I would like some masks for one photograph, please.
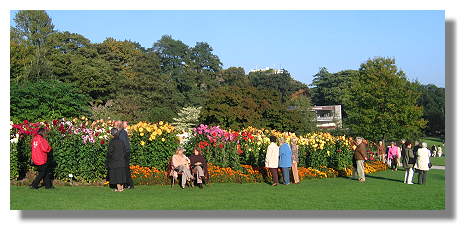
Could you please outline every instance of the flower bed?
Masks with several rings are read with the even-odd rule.
[[[377,172],[382,171],[386,171],[388,168],[387,164],[384,163],[378,160],[371,160],[369,161],[365,161],[364,164],[364,170],[365,174],[368,174]],[[339,171],[338,175],[343,176],[348,176],[346,177],[352,176],[353,170],[352,166],[345,168]]]
[[[293,137],[298,138],[299,152],[299,173],[301,178],[322,178],[335,177],[339,175],[347,175],[350,168],[353,148],[352,139],[344,136],[333,136],[328,133],[312,133],[302,136],[297,136],[293,133],[250,127],[238,131],[230,130],[224,130],[216,126],[212,127],[200,124],[190,135],[189,140],[185,141],[186,154],[190,155],[195,146],[199,146],[210,165],[209,171],[212,177],[211,182],[263,182],[267,176],[264,166],[264,160],[270,136],[284,137],[289,143]],[[55,170],[55,179],[69,181],[69,174],[74,175],[73,180],[79,182],[102,182],[106,175],[107,171],[104,165],[109,141],[111,137],[110,133],[114,120],[89,120],[85,117],[80,118],[53,120],[49,122],[31,123],[27,121],[17,124],[11,123],[10,138],[10,179],[20,178],[33,169],[29,164],[31,138],[41,126],[48,130],[48,139],[53,149],[51,155],[57,164]],[[169,160],[174,153],[179,144],[177,132],[173,126],[164,122],[151,123],[147,122],[140,122],[128,127],[131,146],[131,165],[138,166],[143,169],[135,168],[136,179],[142,180],[138,184],[166,184],[164,173],[167,169]],[[365,170],[371,172],[375,169],[387,169],[379,164],[373,165],[369,162]],[[142,173],[155,174],[151,177],[143,177]]]

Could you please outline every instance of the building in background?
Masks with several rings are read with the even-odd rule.
[[[342,122],[341,105],[331,105],[327,106],[315,106],[311,107],[310,111],[312,111],[316,113],[316,126],[321,129],[333,129],[342,128]],[[296,108],[297,107],[291,106],[287,109],[290,110],[295,110]]]
[[[332,105],[328,106],[315,106],[310,109],[316,113],[316,117],[317,127],[323,129],[331,129],[342,128],[342,124],[341,105]]]

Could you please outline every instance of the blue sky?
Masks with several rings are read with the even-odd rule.
[[[150,47],[164,35],[168,34],[190,46],[202,41],[209,43],[221,60],[224,68],[241,65],[247,73],[252,69],[268,67],[287,69],[295,79],[307,84],[311,83],[314,74],[318,72],[320,67],[326,67],[331,73],[347,69],[358,69],[367,59],[379,56],[395,58],[398,67],[404,70],[410,80],[417,80],[424,84],[432,83],[440,87],[445,86],[445,11],[47,11],[57,30],[78,33],[95,42],[101,42],[109,36],[119,40],[126,39],[137,42],[146,48]],[[10,24],[14,25],[13,19],[16,11],[12,11]]]

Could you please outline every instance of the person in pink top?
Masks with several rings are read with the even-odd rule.
[[[30,186],[33,189],[39,189],[39,183],[42,179],[47,190],[53,188],[52,183],[50,168],[48,165],[48,154],[52,149],[49,144],[45,137],[45,129],[41,127],[38,131],[37,135],[34,136],[31,144],[32,150],[31,152],[32,156],[31,158],[34,165],[38,167],[38,174],[35,178]]]
[[[388,161],[390,167],[391,165],[392,170],[397,171],[398,158],[399,154],[399,148],[397,147],[395,142],[392,142],[390,147],[389,148],[387,157]]]

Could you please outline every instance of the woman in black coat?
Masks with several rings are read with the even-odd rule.
[[[128,165],[125,158],[125,149],[123,141],[119,139],[119,133],[118,129],[114,128],[110,131],[114,138],[110,141],[108,149],[106,165],[109,170],[109,178],[110,184],[116,184],[118,188],[114,191],[120,192],[124,191],[123,184],[129,183],[127,175],[128,171],[127,172]]]

